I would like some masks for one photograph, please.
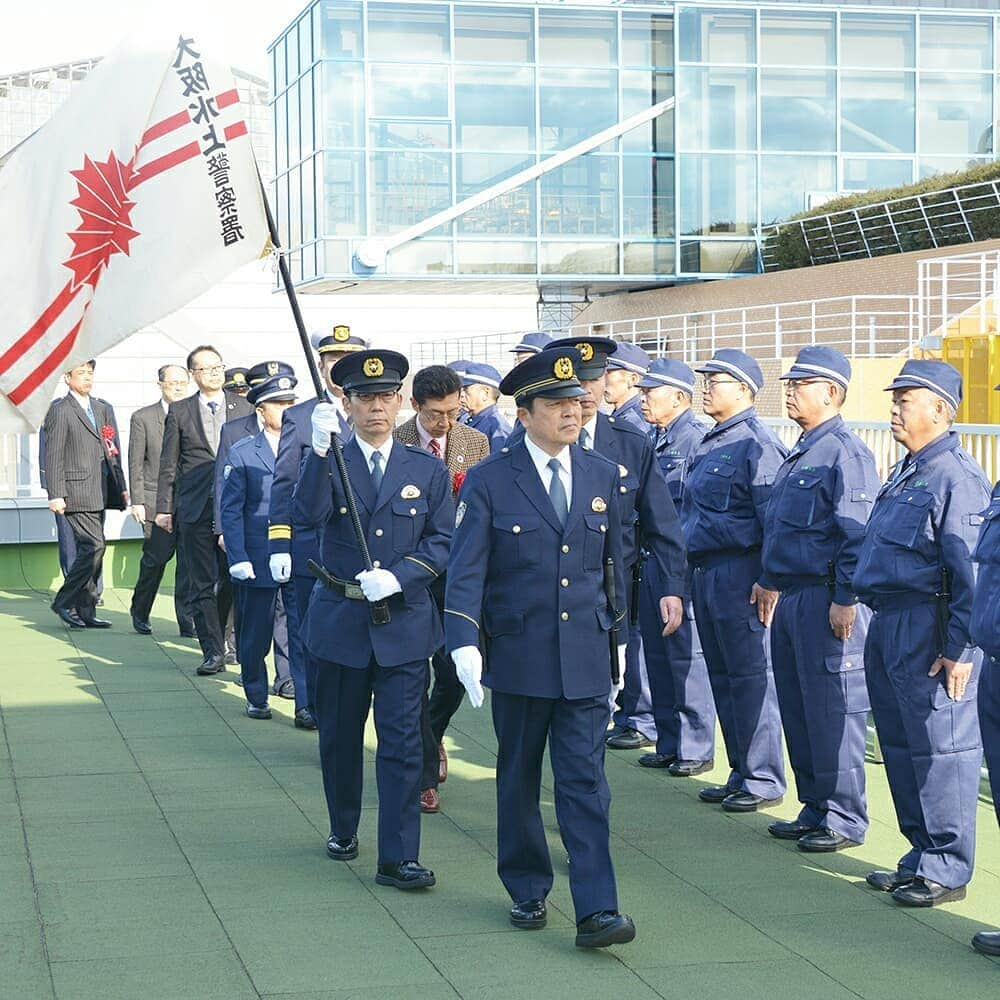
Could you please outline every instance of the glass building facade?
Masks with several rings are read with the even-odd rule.
[[[676,109],[392,252],[375,279],[515,280],[613,287],[752,273],[758,269],[755,231],[842,192],[898,185],[993,158],[1000,94],[1000,17],[993,2],[880,4],[784,3],[539,4],[317,0],[271,46],[277,217],[296,283],[319,290],[353,279],[352,250],[361,239],[394,234],[674,94]]]

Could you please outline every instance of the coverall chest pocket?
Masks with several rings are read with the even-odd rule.
[[[392,518],[392,539],[394,548],[398,553],[404,554],[412,551],[422,534],[428,511],[428,504],[425,498],[397,499],[391,502]]]
[[[608,528],[608,523],[606,514],[593,513],[584,515],[585,527],[583,562],[584,569],[591,570],[599,570],[603,568],[603,563],[606,535]]]
[[[538,539],[539,518],[535,515],[525,514],[494,514],[493,519],[494,543],[494,552],[501,554],[501,562],[505,565],[512,567],[536,566],[539,562]]]
[[[705,462],[698,489],[699,498],[704,506],[712,510],[721,511],[727,510],[730,504],[735,466],[709,458]]]
[[[909,489],[902,491],[893,504],[880,519],[877,531],[878,537],[890,543],[909,548],[914,546],[921,535],[931,509],[933,494],[926,490]]]
[[[782,492],[778,514],[781,520],[794,526],[807,527],[815,523],[819,515],[819,497],[821,477],[814,473],[792,473],[787,478],[785,487]]]

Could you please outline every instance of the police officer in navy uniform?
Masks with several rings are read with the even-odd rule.
[[[233,443],[228,450],[221,489],[219,524],[225,543],[230,576],[239,595],[240,618],[238,623],[241,672],[248,716],[255,719],[270,719],[267,673],[264,659],[274,640],[276,674],[278,669],[278,642],[275,621],[280,589],[287,595],[291,584],[275,585],[268,568],[268,510],[283,411],[295,401],[296,378],[286,375],[279,375],[256,383],[247,394],[247,401],[254,406],[263,427],[254,437],[245,437]]]
[[[865,679],[863,649],[871,612],[857,602],[852,582],[866,523],[880,485],[874,455],[844,423],[839,412],[846,398],[851,375],[850,361],[839,351],[827,346],[806,346],[783,378],[787,412],[803,432],[776,475],[765,519],[760,584],[766,591],[780,591],[771,631],[772,665],[785,737],[802,808],[795,820],[772,822],[768,832],[780,839],[796,840],[801,851],[832,852],[863,843],[868,826],[864,770],[869,702]]]
[[[454,371],[462,378],[468,365],[474,363],[467,359],[462,358],[447,362],[446,365]],[[463,400],[460,404],[460,411],[456,421],[460,424],[468,425],[471,415]]]
[[[731,771],[725,785],[702,788],[699,798],[733,812],[746,812],[781,802],[786,787],[780,721],[769,652],[768,631],[774,606],[758,586],[764,516],[775,476],[788,451],[756,415],[753,400],[764,384],[758,362],[740,350],[723,348],[696,370],[704,375],[703,410],[716,421],[693,454],[686,480],[681,517],[693,574],[692,594],[696,620],[708,668]]]
[[[445,609],[446,644],[474,708],[484,703],[483,683],[492,689],[491,705],[497,739],[498,873],[513,902],[509,919],[518,928],[535,929],[545,925],[553,873],[539,806],[542,760],[547,742],[555,781],[555,807],[561,835],[570,855],[569,878],[576,916],[578,947],[602,947],[632,940],[636,931],[630,918],[619,912],[609,840],[610,793],[604,771],[603,733],[609,717],[609,689],[614,693],[609,633],[625,615],[609,602],[603,569],[610,558],[616,598],[623,588],[620,476],[616,467],[600,456],[572,446],[580,433],[582,388],[575,375],[581,359],[577,349],[548,350],[522,362],[502,381],[501,392],[514,396],[525,435],[519,442],[469,470],[461,492],[447,582]],[[615,646],[619,670],[624,660],[624,646]],[[480,646],[481,632],[486,648],[485,674]]]
[[[503,448],[511,431],[511,425],[500,412],[497,404],[501,377],[498,371],[490,365],[476,362],[466,362],[464,368],[458,372],[462,382],[462,406],[469,416],[462,422],[486,435],[489,440],[491,454],[495,454]]]
[[[962,376],[944,361],[909,360],[886,390],[892,392],[891,429],[894,439],[908,451],[876,498],[854,575],[854,591],[874,611],[865,648],[865,663],[873,714],[900,829],[911,845],[893,872],[871,872],[866,878],[872,887],[889,892],[901,905],[925,907],[963,898],[974,866],[975,824],[982,752],[976,698],[982,655],[969,634],[975,577],[971,556],[990,490],[982,470],[962,448],[952,425],[962,394]]]
[[[552,343],[552,336],[542,332],[530,332],[524,334],[510,351],[514,356],[515,367],[535,354],[539,353]]]
[[[420,722],[428,659],[444,642],[441,622],[428,588],[446,568],[454,519],[451,486],[445,465],[428,452],[393,441],[393,430],[402,400],[400,389],[409,367],[406,358],[393,351],[369,350],[347,355],[335,365],[330,377],[344,392],[344,408],[354,424],[355,436],[343,447],[343,457],[374,568],[367,571],[352,528],[350,508],[330,447],[341,416],[333,403],[318,403],[311,414],[312,445],[295,492],[293,518],[320,530],[323,579],[313,589],[305,619],[305,646],[317,662],[316,698],[322,772],[332,827],[326,850],[330,859],[348,860],[358,856],[357,828],[361,813],[365,723],[373,700],[378,743],[375,763],[379,802],[377,883],[407,889],[433,886],[435,874],[419,864],[422,748]],[[375,624],[371,604],[385,601],[391,620]]]
[[[319,543],[315,530],[308,523],[292,520],[292,496],[303,463],[311,448],[311,415],[319,400],[312,398],[285,410],[271,494],[268,532],[271,576],[277,584],[291,581],[293,592],[287,606],[291,662],[301,661],[305,681],[304,692],[296,685],[297,710],[296,725],[304,729],[315,729],[315,664],[302,641],[302,624],[315,579],[308,571],[308,560],[320,561]],[[327,401],[338,407],[338,434],[345,444],[354,432],[341,402],[342,390],[331,381],[332,368],[342,358],[366,349],[368,345],[364,339],[352,333],[347,325],[336,325],[331,332],[314,335],[313,342],[319,358],[319,369],[326,385]]]
[[[640,347],[633,343],[619,342],[615,351],[608,359],[604,401],[612,407],[611,415],[616,421],[628,423],[635,428],[652,437],[651,428],[644,415],[638,385],[650,366],[650,356]]]
[[[644,567],[639,607],[639,617],[656,731],[656,749],[638,758],[640,766],[666,769],[673,777],[690,777],[706,772],[714,766],[716,715],[708,671],[694,619],[694,614],[688,588],[685,595],[684,619],[674,634],[662,636],[663,623],[658,603],[664,588],[655,563],[651,562]],[[692,408],[695,374],[684,362],[659,358],[652,361],[646,374],[638,383],[643,414],[654,433],[656,459],[676,508],[681,508],[688,461],[709,428],[695,417]]]
[[[249,369],[245,367],[233,367],[225,370],[225,380],[223,385],[223,389],[236,395],[246,397],[250,389],[250,385],[248,379],[249,373]]]

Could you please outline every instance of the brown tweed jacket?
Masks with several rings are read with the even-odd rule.
[[[453,481],[456,473],[464,473],[470,468],[490,455],[489,438],[479,431],[461,424],[456,424],[448,434],[445,462]],[[415,416],[395,429],[394,438],[401,443],[421,447]]]

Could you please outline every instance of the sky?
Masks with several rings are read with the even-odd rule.
[[[230,65],[268,78],[266,51],[268,44],[307,4],[307,0],[203,0],[98,0],[29,0],[29,3],[3,3],[3,30],[0,34],[0,75],[105,54],[122,38],[133,32],[146,30],[165,21],[172,30],[209,37],[223,50]],[[169,6],[169,14],[162,13]]]

